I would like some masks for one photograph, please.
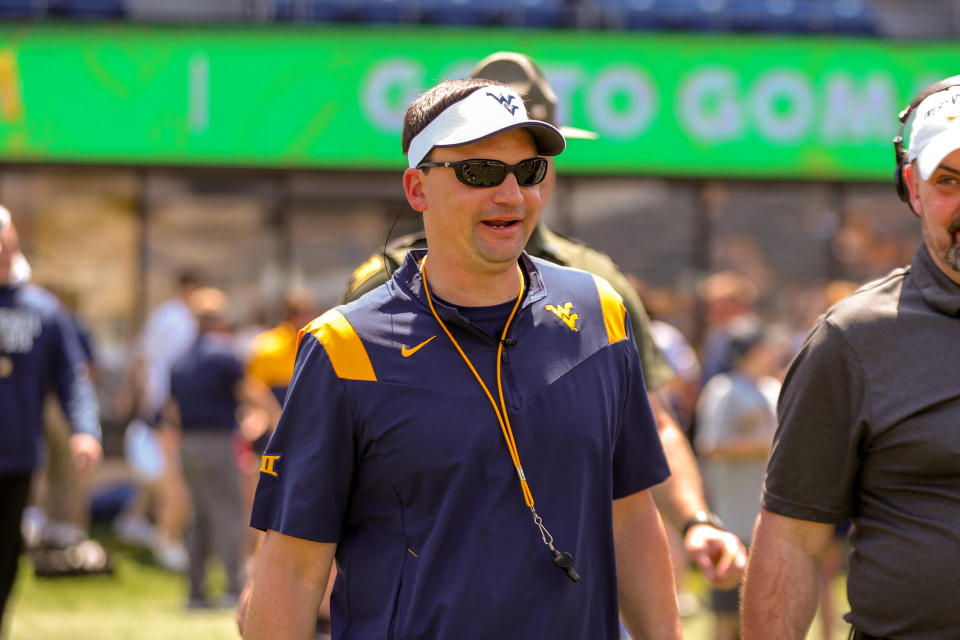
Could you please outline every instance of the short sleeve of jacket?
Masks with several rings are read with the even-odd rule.
[[[355,459],[354,421],[345,387],[335,373],[325,350],[317,338],[305,333],[300,345],[292,378],[281,419],[264,452],[250,525],[263,530],[272,529],[291,536],[321,542],[338,542],[348,503]]]
[[[649,403],[640,359],[630,330],[626,339],[614,344],[609,348],[622,349],[626,361],[627,389],[624,395],[624,409],[614,450],[613,467],[613,498],[618,499],[648,488],[665,480],[670,474],[669,469]],[[626,325],[630,327],[628,318]]]
[[[859,469],[859,444],[867,424],[869,397],[859,360],[839,330],[822,317],[790,366],[781,393],[778,410],[778,423],[763,489],[762,504],[768,510],[792,518],[828,523],[844,522],[851,514],[855,479]]]

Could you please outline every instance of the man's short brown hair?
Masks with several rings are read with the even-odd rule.
[[[417,135],[441,113],[451,105],[461,100],[480,88],[491,86],[507,86],[498,82],[481,78],[464,78],[444,81],[428,90],[416,98],[410,105],[405,113],[402,134],[402,152],[407,155],[412,140]]]

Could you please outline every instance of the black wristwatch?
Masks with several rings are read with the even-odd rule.
[[[681,531],[681,535],[684,539],[688,531],[693,527],[697,525],[705,524],[720,530],[725,530],[723,523],[716,514],[702,510],[697,510],[691,517],[684,522]]]

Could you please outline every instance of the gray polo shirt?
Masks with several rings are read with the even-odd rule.
[[[822,315],[789,369],[780,399],[778,425],[761,502],[767,510],[793,518],[829,523],[854,519],[847,594],[852,608],[846,619],[870,634],[902,640],[960,638],[960,288],[934,264],[925,246],[921,246],[909,267],[893,271],[884,278],[866,285]]]

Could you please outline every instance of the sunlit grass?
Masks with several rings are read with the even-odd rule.
[[[32,564],[26,556],[22,557],[17,584],[8,609],[10,616],[8,634],[9,640],[58,640],[66,638],[73,640],[168,640],[172,638],[238,639],[232,610],[187,611],[185,607],[187,596],[185,575],[164,571],[151,563],[149,553],[112,544],[108,539],[104,544],[110,551],[114,569],[113,575],[60,578],[38,578],[34,576]],[[214,582],[222,582],[222,572],[214,572]]]

